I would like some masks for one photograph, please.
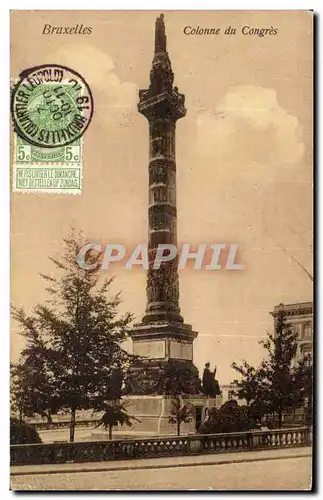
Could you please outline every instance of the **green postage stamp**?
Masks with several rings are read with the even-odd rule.
[[[82,173],[83,169],[82,156],[82,140],[81,138],[71,145],[51,149],[41,148],[30,144],[20,137],[15,134],[14,154],[13,191],[30,192],[35,192],[40,191],[50,193],[55,193],[80,194],[82,187]]]
[[[82,190],[82,178],[83,164],[82,147],[83,135],[91,120],[93,112],[93,101],[90,89],[82,77],[73,70],[59,65],[43,65],[23,71],[14,87],[11,102],[11,109],[14,126],[13,190],[17,192],[32,193],[38,192],[60,194],[80,194]]]

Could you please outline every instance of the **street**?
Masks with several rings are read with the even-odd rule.
[[[311,456],[305,456],[308,452],[292,450],[280,450],[284,453],[258,452],[233,453],[220,457],[212,455],[197,457],[183,457],[122,462],[106,463],[99,463],[98,466],[107,470],[93,470],[96,464],[76,464],[60,466],[52,466],[52,474],[24,473],[24,468],[16,469],[15,475],[11,479],[12,490],[116,490],[120,489],[133,490],[224,490],[228,489],[237,490],[251,489],[258,490],[308,490],[311,486]],[[76,468],[86,468],[90,469],[86,472],[78,472]],[[55,467],[60,467],[61,471],[53,474]],[[71,470],[64,472],[64,468],[74,468],[75,472]],[[47,466],[48,472],[51,466]],[[36,470],[36,466],[31,467]]]

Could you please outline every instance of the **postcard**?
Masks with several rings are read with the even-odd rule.
[[[310,11],[21,11],[11,11],[11,178],[11,373],[10,449],[12,490],[88,490],[177,491],[312,490],[313,394],[313,77],[314,12]]]

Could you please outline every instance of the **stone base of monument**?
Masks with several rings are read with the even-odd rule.
[[[127,406],[127,411],[129,415],[136,417],[140,422],[133,420],[131,428],[127,428],[127,431],[142,433],[151,433],[151,435],[174,435],[178,432],[176,424],[170,423],[169,419],[172,415],[172,401],[175,399],[171,396],[159,395],[153,396],[139,395],[137,396],[125,396],[121,399]],[[181,397],[183,404],[191,403],[195,410],[191,423],[181,423],[181,434],[197,433],[197,428],[204,417],[205,409],[214,406],[218,407],[221,406],[221,401],[217,399],[210,399],[203,395],[186,395]]]
[[[223,398],[222,395],[219,395],[214,398],[207,398],[206,401],[206,407],[209,408],[215,407],[218,409],[222,406],[223,402]]]

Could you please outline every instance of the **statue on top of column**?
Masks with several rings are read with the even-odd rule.
[[[165,32],[164,15],[160,13],[160,17],[156,18],[155,31],[155,53],[160,52],[166,52],[166,36]]]
[[[166,114],[175,121],[185,116],[186,112],[185,105],[185,96],[179,93],[177,87],[173,87],[174,78],[174,74],[172,70],[171,63],[167,50],[167,41],[165,24],[164,19],[164,15],[160,14],[155,23],[155,46],[154,57],[152,63],[152,67],[150,71],[150,84],[148,89],[143,89],[139,90],[139,97],[140,101],[138,105],[138,109],[149,121],[153,121],[157,116]],[[152,99],[158,97],[157,104],[149,102]],[[160,103],[164,103],[163,107]]]

